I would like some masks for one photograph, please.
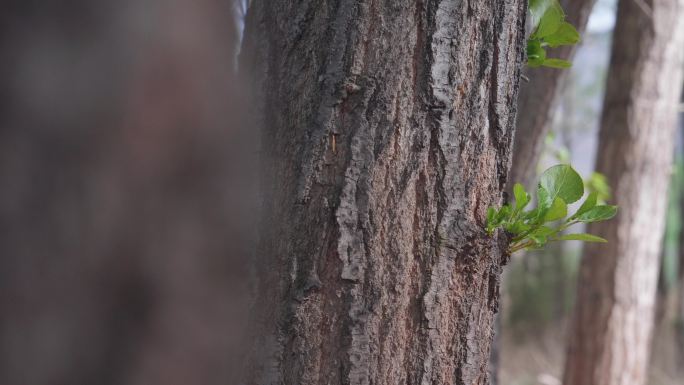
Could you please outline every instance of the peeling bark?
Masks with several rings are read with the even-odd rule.
[[[588,244],[581,264],[574,324],[571,329],[564,381],[565,385],[644,385],[647,375],[661,244],[664,228],[664,222],[676,124],[676,108],[682,81],[684,34],[684,0],[658,0],[649,2],[649,8],[643,8],[644,3],[628,0],[619,2],[618,13],[598,148],[597,169],[607,176],[620,211],[615,219],[590,226],[589,232],[605,237],[609,244]]]
[[[510,160],[519,74],[523,58],[525,2],[517,0],[495,1],[284,1],[255,1],[248,17],[243,67],[257,77],[259,102],[256,113],[263,133],[264,213],[257,271],[258,283],[253,326],[257,339],[249,355],[247,384],[486,384],[488,355],[494,316],[497,310],[500,272],[506,260],[504,235],[491,238],[483,231],[487,206],[502,203]]]

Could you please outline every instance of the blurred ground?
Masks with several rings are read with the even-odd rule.
[[[555,314],[552,306],[560,303],[530,296],[529,292],[538,291],[549,294],[547,298],[555,297],[551,293],[558,290],[558,286],[554,284],[550,286],[532,278],[536,283],[530,283],[527,296],[528,302],[523,306],[527,309],[535,308],[527,312],[524,319],[515,319],[516,307],[521,305],[512,304],[510,289],[504,300],[504,320],[501,351],[500,383],[506,385],[560,385],[561,381],[568,336],[566,332],[570,315],[569,308]],[[649,385],[681,385],[684,375],[676,350],[673,319],[675,308],[675,298],[672,294],[668,299],[665,311],[656,326],[650,369]],[[528,270],[528,274],[548,274],[553,271],[548,266],[542,267],[538,266]],[[573,277],[575,272],[570,269],[567,273],[567,290],[574,290]],[[536,254],[525,258],[532,259],[551,259],[557,257],[553,255]],[[525,263],[521,257],[512,263],[519,266]],[[513,277],[509,274],[506,278],[508,286]],[[576,259],[576,255],[564,259]],[[556,265],[553,261],[548,265]]]

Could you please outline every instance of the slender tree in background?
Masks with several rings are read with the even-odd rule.
[[[680,221],[678,256],[677,283],[676,302],[675,325],[677,352],[679,362],[684,362],[684,178],[679,177],[678,180],[680,184],[679,189],[679,199]],[[682,151],[684,154],[684,131],[681,135],[682,141]],[[684,366],[679,365],[678,369],[684,373]],[[684,126],[682,122],[681,126]]]
[[[537,165],[543,148],[544,140],[551,124],[553,113],[557,104],[559,91],[563,81],[567,76],[568,70],[539,67],[528,70],[527,74],[530,81],[521,83],[518,104],[518,113],[516,134],[514,139],[513,160],[510,174],[511,188],[513,183],[518,182],[528,186],[533,182]],[[566,13],[566,20],[574,26],[583,36],[591,10],[596,0],[561,0],[561,4]],[[572,61],[577,45],[568,45],[553,49],[553,56]]]
[[[486,384],[489,349],[493,321],[498,305],[499,276],[506,260],[503,234],[490,238],[483,229],[488,206],[501,202],[510,162],[519,74],[524,54],[525,1],[360,2],[340,0],[326,2],[254,1],[248,13],[245,54],[241,66],[256,75],[261,99],[256,114],[263,129],[264,204],[264,216],[257,268],[258,283],[254,324],[257,339],[250,353],[246,384]]]
[[[609,244],[588,244],[581,265],[574,321],[569,334],[569,344],[564,377],[564,385],[643,385],[646,379],[652,329],[661,242],[672,158],[678,96],[681,89],[684,39],[684,2],[680,0],[635,1],[623,0],[619,4],[598,147],[597,170],[605,174],[614,190],[613,196],[621,210],[616,219],[591,226],[589,231],[609,239]]]
[[[684,244],[684,235],[680,234],[680,242],[677,281],[677,290],[676,299],[677,299],[675,324],[677,340],[677,351],[679,362],[684,362],[684,252],[683,248]],[[684,366],[678,366],[679,370],[684,372]]]
[[[518,103],[518,108],[516,134],[514,138],[513,161],[511,166],[508,191],[512,189],[513,183],[519,182],[527,186],[531,185],[542,151],[545,138],[551,125],[553,113],[557,104],[560,87],[567,76],[568,70],[540,67],[530,69],[526,72],[530,82],[521,82]],[[566,13],[566,21],[575,26],[580,35],[584,35],[590,13],[596,0],[560,0],[561,5]],[[490,362],[490,369],[493,384],[498,383],[498,375],[501,327],[501,322],[500,318],[503,313],[498,313],[495,325],[495,334]],[[553,49],[553,56],[571,62],[578,45],[566,45]]]

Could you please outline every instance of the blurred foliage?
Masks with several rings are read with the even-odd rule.
[[[509,296],[509,307],[507,311],[507,325],[514,329],[517,334],[544,329],[569,315],[575,296],[575,284],[579,263],[579,249],[564,247],[564,244],[557,243],[546,249],[531,252],[512,264],[506,275],[506,289]]]
[[[677,156],[673,165],[673,169],[668,200],[668,206],[666,220],[666,229],[665,234],[662,266],[666,287],[671,289],[676,283],[677,277],[678,257],[680,242],[679,238],[682,224],[681,212],[682,196],[684,193],[684,158],[680,152]]]

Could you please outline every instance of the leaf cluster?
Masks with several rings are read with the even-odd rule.
[[[511,235],[510,253],[525,249],[539,248],[551,241],[576,240],[591,242],[607,242],[603,238],[585,233],[563,234],[564,230],[577,223],[588,223],[606,220],[615,216],[617,212],[617,206],[599,204],[597,191],[590,192],[577,211],[573,215],[568,215],[568,205],[580,200],[584,194],[584,183],[580,175],[569,165],[562,164],[551,167],[542,173],[537,189],[537,207],[527,209],[531,202],[531,196],[520,183],[516,183],[514,187],[515,204],[507,204],[498,209],[492,207],[488,209],[486,230],[491,235],[497,228],[501,228]]]
[[[527,46],[527,64],[531,67],[538,67],[543,66],[555,68],[569,68],[572,64],[568,61],[556,58],[548,58],[546,49],[567,45],[573,45],[578,43],[580,39],[579,33],[572,24],[565,21],[565,14],[558,0],[529,0],[529,9],[533,31],[528,39]]]

